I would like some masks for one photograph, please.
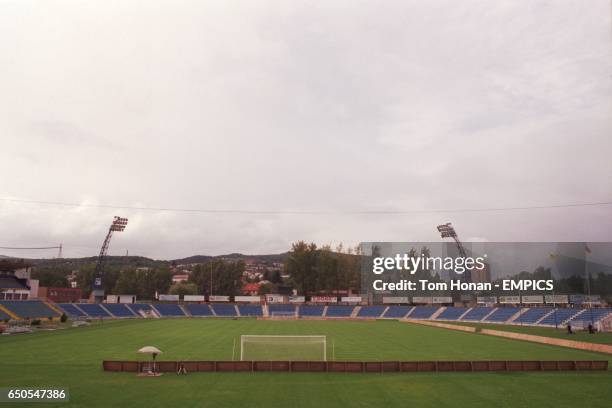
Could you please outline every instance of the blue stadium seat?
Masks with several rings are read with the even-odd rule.
[[[524,312],[516,319],[515,319],[513,323],[528,324],[533,324],[537,321],[543,317],[553,309],[547,308],[530,308]]]
[[[501,323],[505,322],[511,318],[515,314],[520,311],[520,308],[512,307],[500,307],[498,309],[485,319],[485,321],[490,322],[496,322]]]
[[[78,307],[85,312],[88,316],[93,317],[112,317],[98,304],[91,304],[81,303],[83,304],[78,304]]]
[[[193,304],[186,304],[185,307],[192,316],[196,316],[200,317],[205,316],[213,316],[213,314],[208,304],[199,304],[195,303]]]
[[[262,316],[263,314],[261,305],[248,305],[244,304],[246,305],[238,305],[238,309],[241,316]]]
[[[354,309],[354,306],[328,306],[327,310],[326,317],[350,317]]]
[[[597,322],[612,313],[612,308],[592,308],[586,310],[579,315],[573,317],[571,321],[582,321],[587,323],[591,322]]]
[[[268,306],[268,310],[270,315],[281,314],[286,315],[295,314],[296,310],[296,306],[292,304],[269,304]]]
[[[161,316],[168,317],[184,317],[186,316],[180,306],[176,304],[165,304],[160,303],[152,306],[158,311]]]
[[[582,309],[561,308],[557,308],[543,319],[536,324],[541,325],[557,325],[564,324],[564,322],[570,319],[579,313]]]
[[[475,307],[469,311],[461,320],[462,321],[479,321],[481,320],[493,310],[493,308],[491,307]]]
[[[69,303],[62,303],[57,305],[66,313],[66,315],[72,318],[79,317],[86,317],[86,314],[79,309],[73,304]]]
[[[11,320],[12,320],[12,317],[5,313],[4,311],[0,310],[0,321]]]
[[[148,312],[152,309],[150,304],[142,303],[136,303],[132,304],[128,304],[127,307],[133,311],[133,312],[139,316],[141,316],[140,311]]]
[[[58,317],[61,315],[41,301],[35,301],[23,300],[21,301],[0,301],[0,304],[21,318],[28,318],[32,319],[35,318],[39,319],[41,318]]]
[[[323,315],[324,307],[325,306],[319,305],[301,305],[299,308],[299,316],[310,317],[320,317]]]
[[[113,316],[118,317],[136,317],[134,313],[124,304],[116,303],[117,304],[109,303],[108,303],[103,305]]]
[[[385,310],[387,306],[362,306],[357,315],[359,317],[372,318],[376,318],[380,317]]]
[[[389,308],[386,313],[381,317],[386,318],[404,318],[413,307],[411,306],[389,306]]]
[[[440,308],[436,306],[416,306],[414,310],[412,312],[408,317],[408,318],[413,319],[428,319]]]
[[[436,317],[436,320],[449,320],[453,321],[459,319],[463,313],[465,313],[468,309],[464,307],[447,307],[441,314]]]
[[[0,273],[0,287],[4,289],[24,289],[26,290],[31,289],[27,285],[27,280],[18,278],[16,276],[3,274]]]
[[[236,310],[234,304],[223,304],[217,303],[219,304],[211,304],[211,307],[214,311],[217,316],[225,316],[227,317],[232,316],[237,316]]]

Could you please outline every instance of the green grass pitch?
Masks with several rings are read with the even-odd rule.
[[[160,359],[238,359],[240,334],[272,335],[326,335],[328,340],[327,357],[339,360],[449,360],[494,359],[609,359],[610,356],[557,347],[397,322],[216,320],[215,319],[155,319],[106,322],[86,328],[69,329],[25,335],[0,337],[0,387],[22,387],[53,386],[70,388],[70,403],[14,404],[19,407],[33,406],[108,407],[333,407],[451,407],[612,407],[612,371],[587,373],[427,373],[369,374],[195,373],[184,376],[169,374],[156,378],[143,378],[131,373],[106,373],[101,370],[102,359],[140,359],[135,350],[146,345],[154,345],[165,352]]]

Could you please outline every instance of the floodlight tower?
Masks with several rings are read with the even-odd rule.
[[[104,298],[104,289],[103,285],[104,267],[105,260],[110,242],[113,232],[120,232],[124,231],[129,219],[115,216],[106,236],[99,254],[94,274],[92,288],[92,292],[89,300],[96,303],[101,303]]]
[[[457,246],[459,253],[462,258],[466,258],[467,254],[465,249],[451,223],[449,223],[438,225],[437,228],[441,235],[441,238],[453,238]],[[463,275],[463,280],[467,282],[471,282],[471,270],[466,270]]]

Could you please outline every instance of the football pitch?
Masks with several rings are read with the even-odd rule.
[[[558,347],[391,321],[362,322],[348,321],[277,321],[192,319],[141,319],[106,322],[83,328],[73,328],[32,334],[0,337],[0,387],[68,387],[71,402],[58,404],[46,403],[42,406],[101,407],[328,407],[346,406],[367,407],[446,407],[577,407],[588,403],[588,407],[609,407],[612,402],[612,372],[418,373],[376,374],[290,373],[193,373],[183,376],[168,373],[156,378],[143,378],[131,373],[102,372],[101,360],[145,359],[135,351],[144,346],[152,345],[162,350],[161,360],[239,360],[241,335],[327,336],[326,359],[362,361],[379,360],[609,360],[611,356]],[[13,406],[41,406],[37,404],[18,403]]]

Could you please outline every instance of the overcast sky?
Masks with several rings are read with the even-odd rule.
[[[64,256],[96,255],[113,214],[130,218],[126,231],[112,239],[110,254],[136,254],[165,259],[201,254],[282,252],[299,239],[334,244],[339,242],[437,240],[436,224],[452,221],[463,239],[502,241],[612,241],[612,206],[462,213],[420,213],[397,215],[341,214],[348,211],[490,208],[612,201],[612,53],[610,1],[308,1],[51,1],[1,0],[0,15],[0,197],[73,203],[225,210],[284,211],[321,211],[335,214],[206,214],[68,207],[0,201],[0,246],[65,245]],[[0,251],[0,255],[55,256],[55,251]]]

